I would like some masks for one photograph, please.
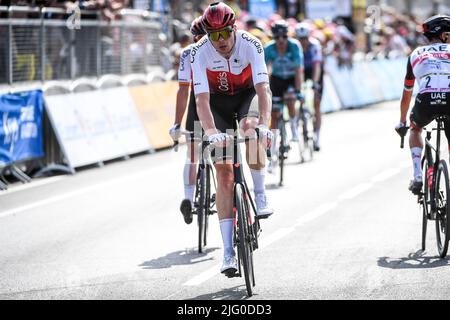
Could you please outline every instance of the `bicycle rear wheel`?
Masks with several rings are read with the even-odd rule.
[[[303,117],[304,117],[303,126],[303,135],[305,147],[309,155],[309,161],[313,161],[314,147],[313,139],[314,129],[313,120],[312,116],[308,110],[304,110]]]
[[[284,181],[284,164],[287,153],[287,148],[286,143],[287,145],[286,129],[284,120],[281,115],[281,117],[278,123],[279,132],[280,132],[278,157],[278,161],[280,169],[280,175],[279,186],[282,186]]]
[[[241,184],[237,184],[235,188],[235,205],[237,220],[237,237],[238,257],[243,268],[247,292],[250,298],[253,294],[253,287],[255,284],[253,262],[253,249],[251,235],[251,226],[249,222],[249,211],[244,199],[244,190]]]
[[[440,257],[443,258],[446,256],[448,248],[449,236],[448,232],[449,230],[449,198],[450,194],[449,181],[449,175],[447,165],[445,161],[441,160],[439,163],[436,175],[435,197],[436,205],[436,235],[437,245]]]
[[[428,179],[433,178],[428,174],[429,170],[433,168],[433,164],[429,165],[425,157],[422,162],[423,182],[424,193],[422,199],[422,251],[424,251],[426,247],[427,222],[430,216],[431,212],[431,191],[430,186],[432,182]]]

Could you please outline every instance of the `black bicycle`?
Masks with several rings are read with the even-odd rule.
[[[437,246],[440,257],[443,258],[447,255],[449,240],[450,240],[448,232],[450,230],[448,217],[450,208],[449,203],[450,192],[448,167],[446,161],[440,158],[440,143],[441,133],[444,128],[444,121],[448,119],[446,116],[438,116],[433,119],[437,121],[437,127],[426,131],[425,150],[422,160],[423,178],[423,189],[418,195],[418,202],[422,207],[422,250],[425,250],[426,244],[427,224],[428,220],[435,220]],[[431,139],[432,131],[436,131],[436,148],[431,143]],[[404,136],[409,128],[405,127],[401,142],[401,149],[404,145]]]
[[[278,164],[280,172],[279,177],[279,186],[282,186],[284,181],[284,171],[285,161],[287,158],[290,150],[290,146],[287,140],[286,121],[283,114],[284,104],[281,98],[277,97],[273,97],[273,102],[280,104],[283,106],[280,110],[280,115],[278,119],[277,126],[277,134],[274,143],[278,144],[277,150],[276,163]]]
[[[256,137],[240,137],[237,128],[237,115],[235,115],[234,128],[234,134],[232,143],[233,149],[233,174],[234,178],[233,193],[233,211],[235,214],[235,220],[233,236],[234,245],[237,249],[238,261],[238,272],[228,276],[231,277],[244,277],[248,296],[253,296],[253,288],[256,284],[255,279],[253,257],[253,253],[258,247],[258,237],[261,231],[259,219],[263,219],[256,216],[256,207],[245,179],[243,171],[241,155],[239,144],[257,140],[259,137],[258,129],[256,129]],[[268,150],[267,155],[270,159],[270,150]]]
[[[198,252],[202,253],[207,244],[208,222],[210,214],[211,215],[217,212],[214,210],[216,194],[211,192],[211,180],[214,185],[214,190],[216,190],[216,182],[212,165],[205,158],[206,152],[205,151],[208,147],[208,142],[194,136],[194,132],[182,131],[188,141],[193,142],[201,142],[201,153],[199,159],[199,163],[196,178],[196,188],[194,200],[194,207],[192,213],[197,215],[198,233]],[[178,142],[177,140],[174,144],[175,150],[177,150]]]
[[[299,133],[301,130],[301,134],[299,138],[298,147],[300,155],[300,163],[304,163],[306,160],[304,159],[309,159],[309,161],[313,161],[314,146],[313,133],[314,135],[313,122],[313,117],[309,109],[304,106],[304,102],[300,101],[300,103],[297,120],[298,120]]]

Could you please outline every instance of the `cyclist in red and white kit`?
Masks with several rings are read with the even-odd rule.
[[[228,5],[219,2],[210,4],[203,14],[203,24],[208,36],[203,38],[191,51],[191,61],[193,72],[194,90],[196,98],[198,115],[209,142],[221,148],[229,144],[233,127],[234,114],[238,114],[239,126],[245,135],[254,135],[254,129],[258,128],[261,136],[268,145],[274,136],[268,128],[271,103],[271,95],[267,70],[264,59],[264,51],[261,42],[248,32],[237,30],[235,24],[235,13]],[[225,154],[223,160],[216,159],[215,165],[218,183],[216,202],[224,247],[224,260],[221,272],[231,277],[237,270],[237,262],[233,246],[233,225],[234,221],[233,204],[233,171],[230,163],[231,157]],[[272,214],[273,210],[269,208],[265,192],[265,153],[263,145],[258,145],[258,152],[247,152],[247,159],[253,180],[258,217],[267,217]],[[256,94],[258,98],[259,116],[254,118],[249,113],[250,104]],[[248,159],[254,156],[257,160],[252,163]]]
[[[189,98],[188,112],[186,122],[186,130],[193,132],[198,130],[194,130],[195,122],[199,120],[197,113],[194,93],[192,88],[189,96],[189,92],[192,82],[192,76],[190,58],[190,53],[193,47],[206,33],[203,28],[202,19],[202,15],[193,20],[190,29],[191,33],[194,37],[194,43],[185,48],[180,55],[180,61],[178,75],[179,88],[177,92],[175,118],[174,124],[169,133],[174,141],[179,141],[180,135],[181,123],[185,112],[188,99]],[[184,192],[185,196],[180,206],[180,210],[184,217],[184,221],[189,225],[192,221],[192,212],[196,180],[196,169],[198,161],[196,143],[188,143],[187,157],[183,172]]]
[[[412,95],[414,84],[417,79],[419,86],[419,92],[410,115],[410,129],[411,129],[409,141],[414,169],[413,179],[410,183],[409,190],[416,194],[420,193],[422,186],[422,172],[421,163],[423,144],[421,133],[423,127],[431,122],[436,115],[450,115],[450,44],[448,44],[450,28],[450,16],[444,15],[438,15],[430,18],[423,23],[424,34],[430,42],[429,45],[420,47],[414,50],[409,57],[407,65],[407,73],[405,79],[405,86],[401,102],[401,107],[400,122],[396,127],[397,132],[402,136],[406,134],[406,130],[402,129],[406,126],[406,119]],[[448,141],[450,141],[450,121],[445,121],[445,133]]]

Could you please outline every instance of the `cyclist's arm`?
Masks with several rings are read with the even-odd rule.
[[[302,88],[304,69],[304,59],[303,50],[300,43],[299,42],[295,42],[296,45],[295,50],[295,56],[296,58],[294,62],[296,67],[295,70],[295,89],[299,92],[301,92]]]
[[[415,77],[413,72],[411,63],[410,58],[408,58],[406,75],[405,77],[404,88],[401,101],[400,110],[400,122],[406,123],[406,119],[410,104],[413,92],[414,85],[415,81]]]
[[[323,59],[322,54],[322,49],[320,45],[318,44],[316,44],[314,50],[315,50],[313,60],[313,82],[315,83],[319,83],[320,81],[321,72]]]
[[[304,68],[302,67],[297,67],[295,70],[295,89],[299,92],[301,92],[303,80]]]
[[[192,79],[191,70],[190,57],[190,53],[191,49],[188,47],[181,52],[180,58],[180,62],[178,70],[178,76],[179,88],[177,92],[176,104],[175,119],[175,124],[181,124],[183,116],[185,112],[189,95],[189,87]]]
[[[177,93],[176,104],[175,119],[174,124],[181,124],[183,116],[185,112],[189,95],[189,84],[185,85],[187,84],[180,83],[179,86]]]
[[[255,90],[258,97],[259,119],[259,123],[257,124],[261,124],[267,126],[269,125],[269,121],[270,113],[271,107],[270,109],[272,94],[269,85],[267,82],[263,82],[255,85]]]

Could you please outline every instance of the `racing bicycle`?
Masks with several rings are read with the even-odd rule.
[[[207,152],[204,151],[208,148],[208,142],[200,138],[194,137],[194,132],[186,131],[180,132],[187,137],[185,138],[193,143],[201,141],[201,151],[196,177],[196,186],[194,200],[194,207],[192,213],[197,215],[198,233],[198,252],[202,253],[207,245],[207,237],[209,216],[217,212],[214,210],[216,194],[212,193],[211,182],[213,182],[214,190],[216,190],[216,180],[214,175],[214,171],[211,164],[205,159]],[[178,140],[174,144],[175,150],[177,150],[178,144]]]
[[[446,161],[440,158],[440,145],[441,133],[444,128],[444,121],[448,120],[447,116],[438,116],[433,119],[437,122],[437,127],[426,130],[425,149],[424,155],[422,159],[423,179],[423,190],[417,195],[418,201],[422,208],[422,250],[425,250],[426,244],[427,225],[428,220],[435,221],[436,237],[438,251],[441,258],[445,257],[447,253],[450,238],[449,233],[450,228],[449,223],[449,213],[450,207],[449,202],[450,192],[448,167]],[[436,142],[435,146],[431,145],[432,131],[436,131]],[[404,127],[401,142],[401,149],[404,145],[404,137],[409,127]]]

